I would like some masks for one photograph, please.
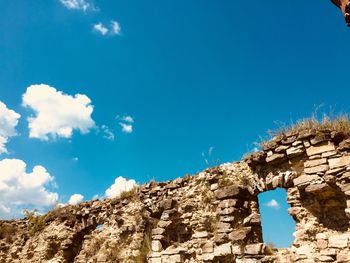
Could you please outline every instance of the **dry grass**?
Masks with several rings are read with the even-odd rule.
[[[149,253],[151,250],[151,240],[152,242],[151,235],[151,228],[147,229],[145,233],[144,232],[144,237],[142,242],[139,255],[134,259],[135,261],[135,263],[142,263],[147,262],[147,257]]]
[[[274,243],[272,242],[268,242],[265,247],[265,253],[269,255],[273,255],[276,254],[276,247]]]
[[[208,186],[204,186],[201,188],[201,192],[202,200],[205,204],[207,204],[211,203],[214,198],[214,193],[210,190]]]
[[[335,131],[344,133],[346,135],[350,135],[350,123],[348,115],[340,115],[336,117],[332,118],[325,114],[321,118],[317,118],[315,114],[312,117],[300,120],[290,125],[280,125],[276,130],[268,131],[271,136],[275,136],[282,135],[288,133],[297,133],[303,131],[309,130],[322,131]]]
[[[125,199],[129,198],[134,197],[136,196],[138,192],[138,188],[136,187],[132,188],[131,190],[122,192],[120,196],[120,199]]]
[[[0,239],[6,239],[4,240],[8,243],[11,243],[14,235],[16,233],[16,229],[13,225],[4,223],[0,228]]]
[[[37,211],[35,210],[31,211],[27,210],[24,210],[24,214],[28,221],[28,229],[31,236],[33,236],[38,232],[42,230],[45,226],[45,216],[39,215],[37,215]]]

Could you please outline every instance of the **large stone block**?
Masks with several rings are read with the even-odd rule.
[[[267,157],[266,160],[267,163],[277,163],[286,159],[286,154],[282,153],[275,153],[277,154],[272,154],[272,155]]]
[[[208,232],[206,231],[203,231],[199,232],[195,232],[192,237],[195,238],[204,238],[208,237]]]
[[[241,187],[240,187],[236,185],[231,185],[223,188],[219,189],[214,192],[217,199],[226,199],[236,197],[240,195],[242,191]]]
[[[327,159],[325,158],[320,158],[322,159],[318,159],[305,161],[304,166],[306,168],[308,168],[321,165],[323,164],[327,164]]]
[[[324,165],[320,165],[308,168],[305,168],[304,171],[306,174],[312,174],[322,172],[326,172],[329,168],[330,167],[326,164],[322,164]]]
[[[303,148],[299,146],[300,147],[292,147],[288,149],[287,150],[286,152],[288,157],[294,157],[304,154],[304,150]]]
[[[244,250],[245,254],[252,255],[258,255],[262,253],[264,249],[264,246],[266,246],[262,243],[259,243],[255,244],[250,244],[245,246]]]
[[[329,237],[329,244],[328,246],[332,248],[346,248],[348,244],[348,235],[344,234],[336,234],[338,235],[333,235]]]
[[[238,199],[228,199],[224,200],[219,203],[219,207],[222,208],[235,207],[240,203]]]
[[[160,241],[158,240],[153,240],[151,244],[152,251],[156,252],[160,252],[162,249],[162,245]]]
[[[317,175],[313,174],[314,175],[308,175],[304,174],[298,177],[293,180],[294,185],[297,186],[312,182],[313,181],[321,179],[321,177]]]
[[[226,256],[232,254],[232,251],[231,246],[233,246],[229,243],[224,243],[226,244],[223,244],[214,248],[214,252],[215,256],[219,257],[224,256]]]
[[[328,161],[329,163],[329,167],[332,169],[341,167],[346,166],[350,164],[350,156],[341,156],[343,157],[329,159]]]
[[[323,143],[323,144],[316,146],[310,146],[310,147],[306,149],[307,155],[310,156],[324,153],[325,152],[334,151],[335,149],[335,147],[333,143]]]
[[[246,240],[251,231],[251,227],[243,227],[245,228],[235,229],[229,234],[229,240],[234,241],[242,241]]]

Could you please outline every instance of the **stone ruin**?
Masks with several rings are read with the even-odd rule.
[[[285,133],[264,144],[261,151],[251,154],[239,162],[223,164],[217,167],[210,168],[193,176],[187,175],[183,178],[161,183],[151,182],[141,186],[137,190],[123,194],[120,198],[92,201],[56,209],[41,217],[41,223],[27,219],[0,222],[0,263],[33,262],[46,262],[57,263],[74,262],[78,263],[137,262],[163,263],[198,262],[234,263],[295,262],[303,263],[316,262],[350,262],[350,234],[349,230],[350,204],[350,140],[342,132],[328,131],[311,131],[307,130],[293,133]],[[296,223],[293,245],[284,249],[276,249],[263,243],[261,222],[257,195],[276,188],[284,188],[287,192],[287,201],[291,206],[288,211]]]

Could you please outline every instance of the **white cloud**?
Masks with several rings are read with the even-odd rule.
[[[101,128],[104,134],[103,136],[105,139],[112,140],[112,142],[115,138],[115,134],[110,130],[108,126],[104,125],[102,125]]]
[[[105,25],[101,22],[99,22],[93,25],[93,31],[94,31],[104,36],[108,35],[111,36],[117,35],[121,35],[121,27],[119,22],[112,20],[110,21],[110,25],[109,27]]]
[[[38,165],[33,168],[32,172],[26,172],[26,164],[24,161],[17,159],[4,159],[0,161],[0,218],[8,218],[13,216],[17,216],[20,214],[20,210],[27,207],[32,207],[40,209],[54,205],[58,199],[58,193],[50,192],[45,186],[54,180],[43,166]]]
[[[114,35],[120,35],[121,33],[121,27],[119,22],[115,21],[112,20],[111,23],[111,34]]]
[[[72,205],[76,205],[81,202],[83,201],[84,197],[83,195],[79,194],[73,194],[70,198],[68,202],[68,204]]]
[[[134,121],[133,117],[131,116],[126,116],[122,117],[122,120],[129,123],[133,123]]]
[[[26,92],[23,96],[23,105],[30,108],[35,112],[35,116],[28,118],[30,132],[29,137],[32,138],[37,138],[41,140],[48,140],[50,136],[54,138],[56,137],[71,138],[74,130],[78,130],[83,134],[88,133],[91,128],[95,127],[95,123],[91,117],[93,110],[90,99],[85,95],[81,94],[77,94],[73,96],[65,94],[48,85],[42,84],[38,85],[32,85],[28,87]]]
[[[60,1],[67,9],[74,10],[79,10],[83,11],[92,10],[96,10],[95,6],[89,1],[85,0],[60,0]]]
[[[96,32],[101,33],[99,34],[104,35],[108,34],[109,30],[108,28],[104,26],[101,22],[98,23],[93,25],[93,30]]]
[[[7,107],[4,103],[0,101],[0,154],[5,153],[7,153],[6,144],[8,142],[9,138],[17,135],[16,127],[18,123],[19,117],[20,119],[21,115],[12,110],[7,108]]]
[[[72,160],[76,162],[80,160],[79,159],[78,157],[73,157]]]
[[[133,131],[133,125],[120,122],[119,124],[122,128],[122,131],[125,133],[132,133]]]
[[[131,190],[138,185],[136,183],[134,179],[128,180],[125,178],[120,176],[116,178],[114,184],[111,185],[105,192],[106,197],[111,198],[120,196],[122,192],[130,191]]]
[[[267,207],[270,207],[275,209],[279,209],[280,207],[279,203],[274,199],[271,200],[267,203],[266,204]]]

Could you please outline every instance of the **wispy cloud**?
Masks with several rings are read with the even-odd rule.
[[[115,134],[111,131],[107,125],[102,125],[101,128],[103,132],[103,136],[105,139],[112,140],[112,141],[115,140]]]
[[[128,124],[120,122],[119,124],[122,128],[122,132],[127,133],[132,133],[133,131],[133,126],[130,124]]]
[[[110,36],[121,35],[121,28],[120,23],[114,20],[111,20],[109,26],[104,24],[101,22],[99,22],[93,25],[93,31],[98,33],[104,36]]]
[[[97,8],[91,1],[85,0],[59,0],[67,9],[74,10],[86,11],[91,10],[97,10]]]
[[[133,123],[134,121],[133,117],[131,116],[124,116],[123,115],[122,120],[126,122]]]
[[[106,27],[100,22],[98,23],[93,25],[93,31],[94,31],[102,35],[107,35],[109,31],[110,30]]]
[[[280,209],[280,206],[278,202],[274,199],[270,200],[267,204],[266,202],[266,206],[274,209],[278,209],[276,210]]]
[[[134,119],[133,117],[129,115],[121,116],[118,115],[116,118],[118,121],[118,119],[120,120],[119,125],[121,126],[122,132],[127,133],[132,133],[133,131],[133,127]]]
[[[119,22],[112,20],[111,23],[111,34],[114,35],[120,35],[121,33],[121,27],[119,23]]]

